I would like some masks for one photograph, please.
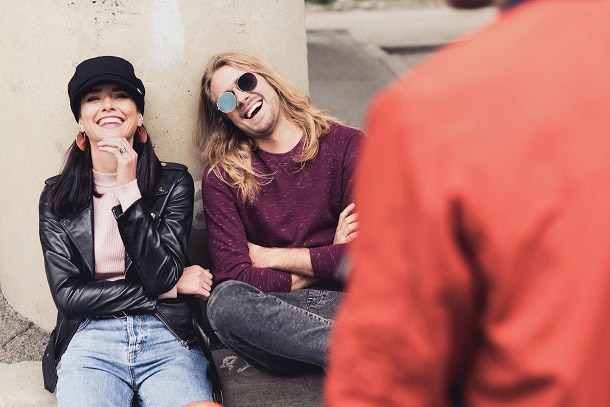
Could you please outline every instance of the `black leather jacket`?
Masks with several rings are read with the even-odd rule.
[[[187,259],[187,247],[193,212],[194,188],[192,178],[183,164],[163,163],[163,175],[155,196],[145,201],[142,197],[123,213],[120,206],[112,208],[126,251],[126,271],[124,280],[101,282],[94,282],[93,208],[92,203],[63,218],[55,216],[46,205],[48,189],[56,177],[49,179],[41,195],[39,207],[39,230],[47,277],[53,298],[58,310],[57,324],[50,337],[43,359],[43,369],[45,388],[53,392],[57,383],[56,366],[81,322],[85,318],[148,313],[157,315],[173,333],[187,345],[197,340],[193,319],[195,310],[189,297],[157,300],[158,296],[174,287],[181,275]]]

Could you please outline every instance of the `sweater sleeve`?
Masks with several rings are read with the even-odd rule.
[[[141,198],[141,193],[137,183],[137,179],[134,179],[133,181],[125,185],[112,188],[112,191],[117,198],[120,204],[123,211],[125,211],[138,200]]]
[[[335,279],[342,260],[346,253],[346,244],[333,244],[333,245],[318,247],[310,249],[310,257],[314,276],[321,279]]]
[[[265,292],[289,292],[291,288],[291,274],[270,268],[259,268],[253,266],[249,255],[248,242],[245,229],[238,211],[239,200],[236,190],[225,183],[213,173],[207,174],[207,168],[203,176],[203,196],[206,225],[208,231],[209,249],[216,283],[231,280],[241,281],[251,285]]]
[[[344,149],[337,152],[342,162],[342,202],[341,211],[353,202],[353,192],[356,175],[356,171],[357,163],[364,139],[363,133],[354,129],[349,129],[353,131],[349,136],[348,142],[344,145]],[[341,263],[347,252],[348,245],[344,244],[334,244],[310,249],[310,256],[314,276],[321,279],[336,279]],[[360,209],[356,207],[356,212]]]

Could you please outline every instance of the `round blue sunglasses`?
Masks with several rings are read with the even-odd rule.
[[[228,91],[221,94],[216,103],[218,110],[226,114],[230,113],[235,109],[237,104],[237,100],[235,95],[232,91]],[[257,80],[256,76],[252,73],[246,72],[237,79],[236,84],[239,89],[244,92],[249,92],[255,89],[257,85]]]

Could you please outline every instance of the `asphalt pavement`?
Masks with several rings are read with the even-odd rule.
[[[317,106],[328,110],[345,124],[363,129],[369,102],[376,94],[391,82],[427,57],[434,50],[493,17],[491,9],[460,14],[445,7],[437,0],[344,1],[333,9],[309,7],[306,12],[310,95]],[[48,334],[15,311],[6,301],[0,290],[0,407],[27,406],[43,407],[56,405],[54,396],[43,389],[40,362]],[[224,349],[214,350],[214,355],[227,396],[226,406],[321,406],[322,373],[317,373],[287,377],[281,377],[265,374],[250,367],[242,360]]]

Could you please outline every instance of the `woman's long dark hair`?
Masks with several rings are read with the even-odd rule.
[[[79,149],[75,142],[70,146],[63,169],[56,180],[49,187],[49,192],[47,196],[47,204],[53,213],[59,217],[63,217],[89,204],[93,195],[100,196],[94,189],[92,174],[92,160],[88,137],[87,139],[87,150],[83,151]],[[143,198],[150,198],[155,192],[161,176],[162,168],[159,160],[154,151],[150,136],[145,143],[138,143],[134,137],[134,149],[138,155],[136,174],[138,185]]]

